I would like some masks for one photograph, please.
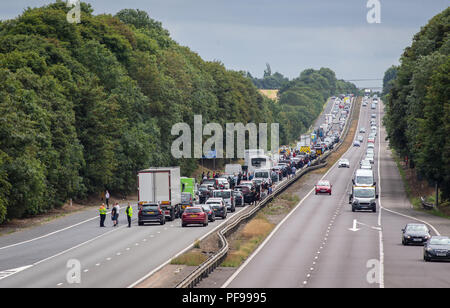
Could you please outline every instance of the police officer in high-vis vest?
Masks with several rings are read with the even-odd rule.
[[[99,210],[100,218],[100,227],[105,227],[104,224],[106,217],[107,211],[105,207],[104,203],[100,206]]]
[[[131,228],[131,219],[133,215],[133,210],[129,202],[128,205],[126,209],[126,211],[128,222],[128,227]]]

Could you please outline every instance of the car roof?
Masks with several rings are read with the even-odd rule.
[[[357,169],[356,171],[356,175],[367,176],[367,175],[372,176],[373,176],[373,174],[372,170],[361,169]]]

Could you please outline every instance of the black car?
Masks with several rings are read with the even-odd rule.
[[[450,260],[450,238],[445,236],[432,236],[427,242],[424,246],[424,259],[426,262],[434,260]]]
[[[199,188],[198,197],[199,195],[199,200],[200,204],[204,204],[212,195],[212,189],[211,191],[208,187],[208,185],[200,185]]]
[[[422,224],[412,223],[406,225],[404,229],[402,229],[402,243],[403,245],[414,244],[418,244],[422,245],[428,241],[431,237],[428,229],[426,225]]]
[[[138,225],[141,226],[145,224],[143,223],[154,223],[156,222],[162,224],[160,225],[164,225],[166,221],[165,220],[165,215],[161,208],[159,204],[153,203],[148,203],[144,204],[139,204],[138,221]]]
[[[242,191],[238,190],[234,190],[233,193],[234,198],[236,207],[237,206],[244,206],[244,199]]]
[[[202,204],[202,208],[204,212],[208,214],[208,219],[210,222],[214,222],[215,220],[215,211],[212,209],[211,204]]]

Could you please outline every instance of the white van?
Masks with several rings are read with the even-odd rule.
[[[255,170],[253,179],[257,179],[261,180],[266,183],[271,183],[271,174],[270,169],[258,169],[256,170]]]
[[[361,186],[365,187],[374,186],[377,184],[374,181],[373,171],[372,170],[362,169],[358,169],[356,172],[353,180],[353,184],[356,186]]]
[[[227,208],[230,212],[235,212],[235,206],[234,197],[232,193],[232,190],[228,189],[223,189],[225,190],[214,190],[213,193],[213,198],[222,198]]]

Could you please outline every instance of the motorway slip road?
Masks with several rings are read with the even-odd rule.
[[[450,235],[450,221],[417,212],[406,206],[404,189],[396,167],[386,147],[384,130],[378,125],[379,131],[376,141],[374,171],[380,197],[377,203],[387,209],[376,212],[352,212],[348,200],[352,176],[365,152],[368,133],[364,134],[365,142],[359,147],[351,147],[343,157],[349,159],[351,168],[338,169],[336,164],[323,176],[333,184],[333,195],[316,195],[312,192],[305,197],[284,221],[278,225],[269,237],[231,277],[223,286],[231,288],[330,287],[376,288],[381,287],[450,287],[450,262],[427,263],[423,262],[422,247],[405,247],[401,245],[401,229],[409,222],[418,222],[412,217],[407,217],[397,214],[397,210],[403,214],[415,215],[419,219],[432,222],[434,229],[433,234]],[[359,127],[369,127],[370,115],[374,111],[367,107],[361,107]],[[378,123],[383,114],[381,110],[382,103],[378,103],[377,116]],[[357,220],[356,229],[352,223]]]

